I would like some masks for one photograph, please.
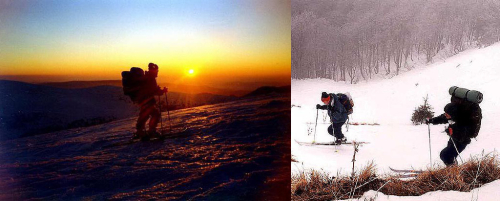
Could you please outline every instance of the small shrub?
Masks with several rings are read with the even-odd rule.
[[[433,108],[428,103],[428,96],[424,98],[424,104],[419,106],[413,112],[411,120],[414,125],[419,125],[425,123],[426,118],[432,118],[434,115]]]

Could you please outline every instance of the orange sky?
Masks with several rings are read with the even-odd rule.
[[[0,9],[0,26],[6,27],[0,31],[0,75],[44,75],[42,81],[65,81],[69,78],[76,80],[120,80],[120,72],[135,66],[146,69],[149,62],[153,62],[159,65],[160,69],[158,81],[213,85],[237,81],[254,82],[258,80],[272,79],[283,80],[283,85],[290,84],[290,0],[233,2],[224,0],[208,2],[202,1],[153,2],[131,1],[119,6],[107,1],[97,1],[44,3],[29,0],[4,3]],[[195,71],[190,77],[187,72],[191,69]]]

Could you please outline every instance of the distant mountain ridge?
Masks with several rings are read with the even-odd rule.
[[[32,135],[84,125],[102,123],[117,119],[128,117],[135,114],[137,109],[115,86],[101,86],[79,89],[65,89],[47,86],[31,84],[21,82],[0,80],[0,118],[2,119],[0,123],[0,139],[10,139],[28,135]]]
[[[244,96],[242,97],[251,97],[268,95],[281,94],[291,94],[291,85],[287,85],[289,86],[275,87],[271,86],[267,86],[259,87],[259,88]]]
[[[114,120],[133,116],[138,114],[139,107],[133,104],[129,97],[124,95],[121,86],[94,86],[87,88],[60,88],[51,86],[32,84],[15,81],[0,80],[0,140],[10,139],[28,135],[33,135],[65,129],[108,122]],[[233,96],[226,96],[210,94],[206,93],[202,94],[189,94],[170,92],[168,94],[169,109],[172,110],[230,101],[239,99]],[[165,96],[162,96],[160,100],[162,103],[162,110],[166,110]],[[108,84],[114,81],[102,81],[101,84]]]
[[[85,88],[107,85],[112,86],[122,86],[122,84],[121,80],[98,80],[96,81],[78,81],[58,82],[50,82],[38,83],[41,85],[51,86],[53,87],[70,89]]]
[[[0,80],[0,140],[11,139],[61,130],[104,123],[115,120],[134,116],[138,114],[139,107],[133,104],[129,97],[124,95],[120,81],[109,80],[105,81],[79,82],[67,82],[66,88],[52,86],[32,84],[16,81]],[[208,93],[192,94],[168,92],[168,109],[173,110],[245,99],[251,97],[265,97],[270,95],[283,94],[290,96],[290,86],[279,87],[265,86],[257,89],[241,97],[218,95]],[[162,106],[162,110],[166,112],[167,106],[164,95],[159,99]],[[74,87],[89,86],[88,88],[76,88]],[[114,86],[117,82],[121,86]]]
[[[230,96],[230,95],[237,96],[241,96],[250,92],[251,90],[224,89],[214,87],[206,86],[198,86],[182,84],[176,84],[170,83],[161,82],[157,83],[162,87],[168,87],[170,92],[175,92],[191,94],[210,93],[219,95],[223,95]],[[79,81],[57,82],[48,82],[40,83],[38,84],[60,88],[72,89],[85,88],[107,85],[112,86],[122,87],[122,80],[97,80],[95,81]]]

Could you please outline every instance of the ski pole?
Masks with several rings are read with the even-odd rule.
[[[315,126],[314,137],[313,143],[315,143],[315,138],[317,127],[318,113],[319,110],[317,108],[317,113]]]
[[[345,132],[348,132],[349,122],[349,116],[347,116],[347,120],[346,127],[347,131]]]
[[[169,132],[171,133],[172,130],[170,117],[169,114],[169,109],[168,98],[167,94],[168,92],[167,90],[169,89],[165,88],[164,87],[165,92],[165,96],[167,109],[166,108],[167,112],[167,115],[169,123]]]
[[[431,152],[432,154],[431,149],[431,145],[430,130],[430,125],[428,124],[427,123],[428,127],[429,141],[429,148],[430,154],[429,152],[430,156],[430,164],[432,167],[432,161]]]
[[[163,121],[162,117],[161,112],[162,114],[161,105],[161,95],[158,95],[159,104],[160,116],[160,133],[163,134],[162,131],[163,133],[162,119]]]
[[[454,141],[450,135],[450,140],[451,140],[457,153],[457,154],[463,164],[463,159],[462,159],[458,150]]]

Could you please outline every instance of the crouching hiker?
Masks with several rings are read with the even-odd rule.
[[[347,141],[347,140],[342,132],[342,127],[348,119],[348,114],[352,113],[352,99],[346,95],[342,94],[327,94],[326,92],[322,92],[321,99],[324,105],[317,104],[315,109],[327,110],[330,120],[331,124],[328,128],[328,133],[336,138],[335,143],[339,144]],[[345,103],[351,107],[347,109],[339,97],[338,96],[340,95],[342,98],[347,97],[347,102]]]
[[[482,117],[481,109],[478,104],[482,101],[482,94],[477,91],[464,89],[464,88],[454,87],[450,88],[451,102],[445,106],[444,113],[436,117],[426,120],[426,123],[439,124],[443,124],[447,123],[449,124],[445,131],[450,137],[446,147],[440,152],[440,159],[448,166],[457,164],[456,158],[466,147],[471,142],[471,138],[477,137],[480,129]]]

